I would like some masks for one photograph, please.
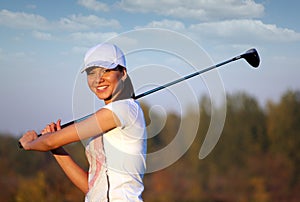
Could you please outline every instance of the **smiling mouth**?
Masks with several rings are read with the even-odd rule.
[[[104,85],[106,86],[101,86],[97,87],[97,90],[101,91],[105,90],[108,86],[109,85]]]

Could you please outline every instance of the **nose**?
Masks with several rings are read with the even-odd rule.
[[[103,78],[104,72],[100,71],[95,75],[95,82],[99,83],[99,82],[103,81]]]

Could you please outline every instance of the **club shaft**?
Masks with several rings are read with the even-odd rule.
[[[157,87],[153,89],[149,90],[134,97],[134,99],[138,99],[163,89],[178,83],[196,76],[204,73],[221,66],[238,59],[240,59],[240,57],[238,56],[236,57],[231,59],[220,63],[202,70],[196,72],[183,77],[173,81]]]

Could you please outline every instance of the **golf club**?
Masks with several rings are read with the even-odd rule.
[[[258,67],[260,63],[260,59],[258,53],[256,49],[252,48],[253,49],[250,49],[244,53],[235,57],[207,68],[188,75],[173,81],[157,87],[153,89],[149,90],[134,97],[132,98],[135,99],[135,100],[163,89],[178,83],[209,71],[213,69],[215,69],[228,63],[238,60],[242,58],[246,60],[252,67],[256,68]],[[68,122],[68,123],[62,125],[61,128],[63,128],[73,124],[77,122],[79,122],[89,117],[91,114],[82,118]],[[23,147],[19,141],[19,148],[23,148]],[[41,137],[41,134],[37,135]]]

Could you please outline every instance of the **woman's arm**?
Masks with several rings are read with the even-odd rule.
[[[71,157],[61,146],[84,139],[97,135],[110,130],[120,125],[119,119],[115,116],[113,112],[107,109],[101,109],[92,116],[85,120],[67,127],[63,129],[60,128],[60,120],[55,124],[48,125],[42,132],[42,136],[38,138],[36,131],[29,131],[22,136],[20,142],[25,150],[29,150],[48,151],[52,150],[54,156],[58,163],[71,181],[81,190],[86,194],[88,190],[88,174],[79,166],[75,163]]]
[[[21,137],[19,141],[22,145],[25,150],[49,151],[70,143],[75,142],[89,138],[100,134],[110,130],[120,125],[120,121],[114,114],[111,110],[103,108],[98,111],[93,115],[88,118],[87,119],[69,126],[60,130],[53,132],[47,133],[38,138],[36,131],[28,131]]]
[[[64,172],[74,185],[77,187],[85,194],[88,192],[88,173],[81,168],[72,158],[62,147],[59,147],[59,148],[52,150],[51,151],[54,157]],[[47,127],[41,131],[42,135],[44,135],[48,133],[53,133],[53,132],[61,130],[61,122],[59,119],[56,123],[52,123],[46,126]]]
[[[64,172],[74,185],[80,189],[84,194],[87,194],[89,188],[88,187],[88,173],[81,168],[62,147],[61,147],[54,150],[52,150],[53,155],[57,162],[60,166]]]

